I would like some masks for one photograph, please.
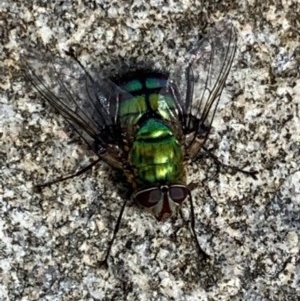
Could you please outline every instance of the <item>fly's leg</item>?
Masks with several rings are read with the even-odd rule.
[[[103,266],[107,268],[108,266],[108,265],[107,261],[110,254],[111,248],[118,232],[119,230],[121,221],[124,211],[127,202],[127,198],[126,198],[123,204],[118,217],[113,233],[113,235],[111,239],[108,244],[108,249],[107,247],[106,254],[104,260],[103,260],[99,262],[98,263],[99,266]]]
[[[194,209],[192,197],[191,193],[189,193],[189,198],[191,214],[191,228],[194,239],[195,242],[198,250],[199,255],[200,255],[203,260],[208,260],[209,258],[209,257],[202,249],[197,238],[196,232],[195,229],[195,220]]]
[[[234,172],[240,172],[248,176],[250,176],[254,179],[257,180],[257,177],[258,171],[251,171],[245,170],[235,166],[228,165],[223,163],[213,154],[207,149],[205,147],[201,148],[213,159],[216,164],[218,168],[218,172],[220,169],[220,167],[224,168],[229,174],[231,169]]]
[[[80,170],[75,173],[68,176],[62,177],[60,177],[52,181],[50,181],[40,184],[35,185],[34,188],[35,190],[40,191],[42,188],[50,186],[56,183],[57,183],[73,178],[78,176],[84,173],[90,169],[100,161],[103,160],[100,158],[98,159]]]

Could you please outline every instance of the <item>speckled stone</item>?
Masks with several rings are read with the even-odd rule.
[[[175,0],[127,1],[60,1],[17,0],[0,2],[0,232],[0,301],[51,300],[184,300],[300,300],[300,257],[299,253],[300,209],[300,76],[299,0],[265,1],[179,1]],[[257,180],[229,170],[218,171],[213,161],[205,157],[191,164],[188,171],[190,180],[200,184],[193,192],[195,203],[196,227],[200,245],[211,256],[208,263],[199,260],[190,232],[180,217],[175,217],[165,223],[158,223],[154,218],[131,203],[126,208],[118,236],[113,246],[108,268],[97,267],[96,262],[102,259],[124,199],[124,186],[114,182],[113,171],[104,164],[99,164],[90,171],[76,178],[47,187],[40,194],[33,190],[33,185],[70,173],[92,161],[95,157],[70,129],[60,116],[46,104],[24,81],[20,69],[19,55],[22,50],[33,47],[57,54],[72,46],[87,69],[100,67],[104,75],[125,71],[135,65],[167,69],[202,35],[206,23],[210,26],[222,18],[230,18],[238,32],[238,50],[224,93],[231,101],[221,104],[214,120],[214,130],[206,146],[224,163],[259,171]],[[184,205],[183,215],[189,219],[189,207]]]

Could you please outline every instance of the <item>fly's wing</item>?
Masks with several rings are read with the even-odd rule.
[[[170,82],[174,84],[177,88],[179,96],[178,98],[179,116],[182,126],[182,130],[186,137],[186,146],[187,152],[190,158],[194,157],[205,142],[208,136],[215,113],[220,100],[221,94],[233,61],[236,49],[236,33],[232,24],[228,21],[220,21],[214,27],[210,29],[207,35],[190,51],[187,54],[170,75]]]
[[[117,101],[115,96],[119,93],[119,88],[109,80],[92,77],[75,57],[69,57],[64,58],[58,57],[54,58],[44,53],[41,54],[36,51],[21,54],[21,67],[27,81],[31,83],[34,87],[70,124],[78,133],[82,138],[96,153],[110,164],[116,167],[121,167],[119,157],[123,154],[119,146],[122,139],[117,122]]]

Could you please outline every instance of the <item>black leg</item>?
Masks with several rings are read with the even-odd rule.
[[[47,182],[40,184],[35,185],[34,188],[35,189],[39,191],[40,190],[45,187],[51,186],[53,184],[67,180],[78,176],[82,174],[87,171],[95,165],[100,161],[103,159],[98,158],[100,159],[98,159],[82,169],[71,175],[63,177],[58,178],[52,181]]]
[[[202,259],[206,260],[210,258],[209,257],[202,249],[197,238],[197,237],[195,229],[195,223],[194,208],[191,193],[189,193],[189,198],[191,213],[191,225],[192,233],[194,237],[199,254],[202,258]]]
[[[116,225],[114,229],[113,235],[111,240],[109,241],[108,246],[104,260],[103,260],[98,263],[100,267],[101,266],[105,266],[107,269],[108,265],[107,261],[110,254],[111,248],[116,237],[118,230],[119,230],[122,217],[127,201],[127,199],[125,199],[119,214]]]
[[[228,165],[223,163],[213,154],[207,149],[205,147],[201,148],[214,160],[218,167],[219,168],[220,166],[225,169],[230,170],[237,172],[240,172],[247,175],[252,177],[253,179],[257,180],[257,177],[258,171],[249,171],[239,168],[235,166]]]

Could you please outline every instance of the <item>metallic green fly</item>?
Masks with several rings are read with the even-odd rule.
[[[167,72],[139,70],[121,76],[117,79],[108,79],[87,71],[73,53],[68,52],[69,59],[47,59],[46,55],[42,61],[34,53],[23,57],[23,68],[27,79],[36,89],[69,123],[98,157],[112,167],[120,170],[124,173],[133,192],[133,199],[140,205],[148,210],[159,220],[164,220],[170,217],[187,198],[190,202],[192,219],[191,227],[199,250],[205,258],[206,254],[201,249],[196,237],[191,189],[193,185],[188,185],[186,177],[186,168],[188,161],[195,159],[206,140],[236,51],[236,33],[230,22],[220,21],[185,56],[179,59],[177,66]],[[124,201],[104,262],[106,262],[118,229],[126,202]],[[83,170],[88,170],[95,162]]]

